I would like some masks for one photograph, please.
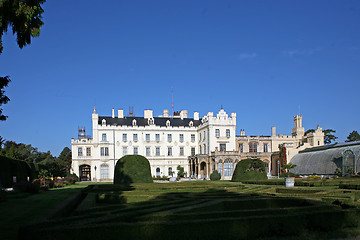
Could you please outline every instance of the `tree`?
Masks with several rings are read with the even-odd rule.
[[[31,37],[35,37],[39,36],[40,32],[40,27],[44,24],[41,19],[42,17],[43,10],[40,6],[47,0],[0,0],[0,55],[3,50],[2,37],[4,33],[7,33],[9,25],[12,29],[12,33],[17,35],[17,45],[21,48],[31,43]],[[3,88],[7,86],[11,79],[7,76],[5,77],[0,77],[0,106],[7,103],[10,99],[6,96],[4,94]],[[0,121],[6,120],[7,116],[2,114],[2,110],[0,107]]]
[[[186,172],[185,174],[184,169],[184,168],[179,165],[177,167],[178,172],[177,175],[179,178],[185,177]]]
[[[7,75],[6,77],[0,77],[0,106],[7,103],[10,99],[5,95],[5,90],[4,92],[3,88],[7,87],[10,81],[10,79]],[[4,110],[1,107],[0,109],[0,121],[5,121],[7,117],[8,116],[3,115],[2,111]]]
[[[42,20],[42,14],[44,11],[41,6],[46,0],[2,0],[0,3],[0,55],[3,49],[2,40],[2,35],[8,31],[8,26],[12,27],[13,34],[17,34],[17,45],[21,48],[31,43],[31,38],[40,36],[40,27],[44,24]]]
[[[336,133],[336,131],[331,129],[325,129],[324,131],[323,129],[324,135],[324,144],[330,144],[334,141],[335,143],[335,140],[339,137],[337,137],[331,133]],[[310,129],[306,131],[305,134],[306,135],[311,132],[315,132],[315,130],[314,129]]]
[[[71,151],[68,147],[65,147],[60,154],[58,158],[58,163],[61,170],[65,175],[66,177],[66,174],[70,173],[71,163],[72,160]]]
[[[348,139],[344,142],[347,142],[360,141],[360,136],[358,132],[354,130],[354,131],[351,132],[347,138]]]
[[[284,165],[283,164],[282,170],[286,170],[286,171],[288,175],[289,178],[290,176],[290,170],[296,167],[297,166],[291,163],[289,163]]]

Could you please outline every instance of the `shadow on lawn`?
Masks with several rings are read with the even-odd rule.
[[[355,209],[345,211],[336,206],[297,198],[282,198],[264,194],[242,194],[221,190],[211,189],[204,192],[171,192],[162,194],[148,201],[131,204],[125,204],[122,198],[110,200],[111,204],[99,205],[79,215],[40,223],[23,227],[19,235],[19,239],[36,239],[40,237],[44,239],[150,239],[158,240],[165,239],[254,239],[260,238],[293,236],[298,239],[305,239],[312,236],[317,236],[316,239],[322,239],[318,235],[326,237],[333,236],[346,236],[345,228],[359,227],[359,211]],[[118,189],[117,195],[122,196],[122,191],[133,191],[132,186],[100,185],[98,188],[94,187],[89,191],[111,196],[114,192],[114,189]],[[334,235],[329,235],[330,230]]]

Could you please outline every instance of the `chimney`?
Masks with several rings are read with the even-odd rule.
[[[163,109],[163,117],[169,117],[169,110],[165,109],[164,111]]]
[[[277,127],[273,126],[271,128],[271,136],[276,136],[276,128]]]
[[[118,118],[124,118],[124,110],[122,109],[118,109]]]
[[[240,131],[240,136],[245,136],[245,131],[246,130],[242,129]]]
[[[188,112],[187,110],[182,110],[180,113],[181,120],[182,119],[187,118]]]
[[[153,111],[151,110],[144,110],[144,118],[150,119],[148,118],[153,118]]]
[[[199,112],[194,112],[194,120],[199,120]]]
[[[112,118],[115,118],[115,112],[113,107],[112,110]]]

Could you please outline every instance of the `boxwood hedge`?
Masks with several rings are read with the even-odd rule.
[[[114,184],[121,184],[142,183],[151,183],[153,182],[151,174],[149,161],[143,156],[139,155],[126,155],[118,160],[115,167],[114,178]]]
[[[259,159],[246,159],[242,160],[237,164],[231,181],[233,182],[237,182],[249,180],[260,180],[267,179],[267,175],[265,170],[265,166],[264,162]]]

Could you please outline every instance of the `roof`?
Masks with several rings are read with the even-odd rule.
[[[334,148],[339,148],[349,146],[353,146],[360,145],[360,141],[355,141],[353,142],[335,143],[335,144],[319,146],[317,147],[308,148],[301,151],[299,152],[301,153],[310,152],[321,151]]]
[[[143,117],[132,117],[116,118],[101,116],[99,116],[98,124],[102,125],[102,120],[105,119],[107,125],[124,126],[133,126],[132,122],[133,122],[134,118],[136,121],[136,125],[139,126],[148,126],[148,119]],[[170,123],[170,126],[174,127],[178,127],[182,126],[185,127],[189,127],[189,125],[191,121],[193,122],[193,126],[196,127],[200,125],[201,124],[201,120],[195,120],[192,118],[188,118],[180,119],[182,118],[161,117],[154,117],[154,124],[157,126],[166,126],[166,123],[169,119]]]
[[[360,146],[359,141],[358,143],[348,144],[339,144],[339,146],[326,149],[322,150],[313,151],[301,152],[296,155],[289,161],[297,166],[290,172],[297,174],[312,174],[312,173],[329,175],[334,174],[336,168],[342,168],[343,161],[342,156],[343,152],[349,149],[355,154],[356,168],[357,173],[360,168],[360,161],[359,157],[360,153]]]

